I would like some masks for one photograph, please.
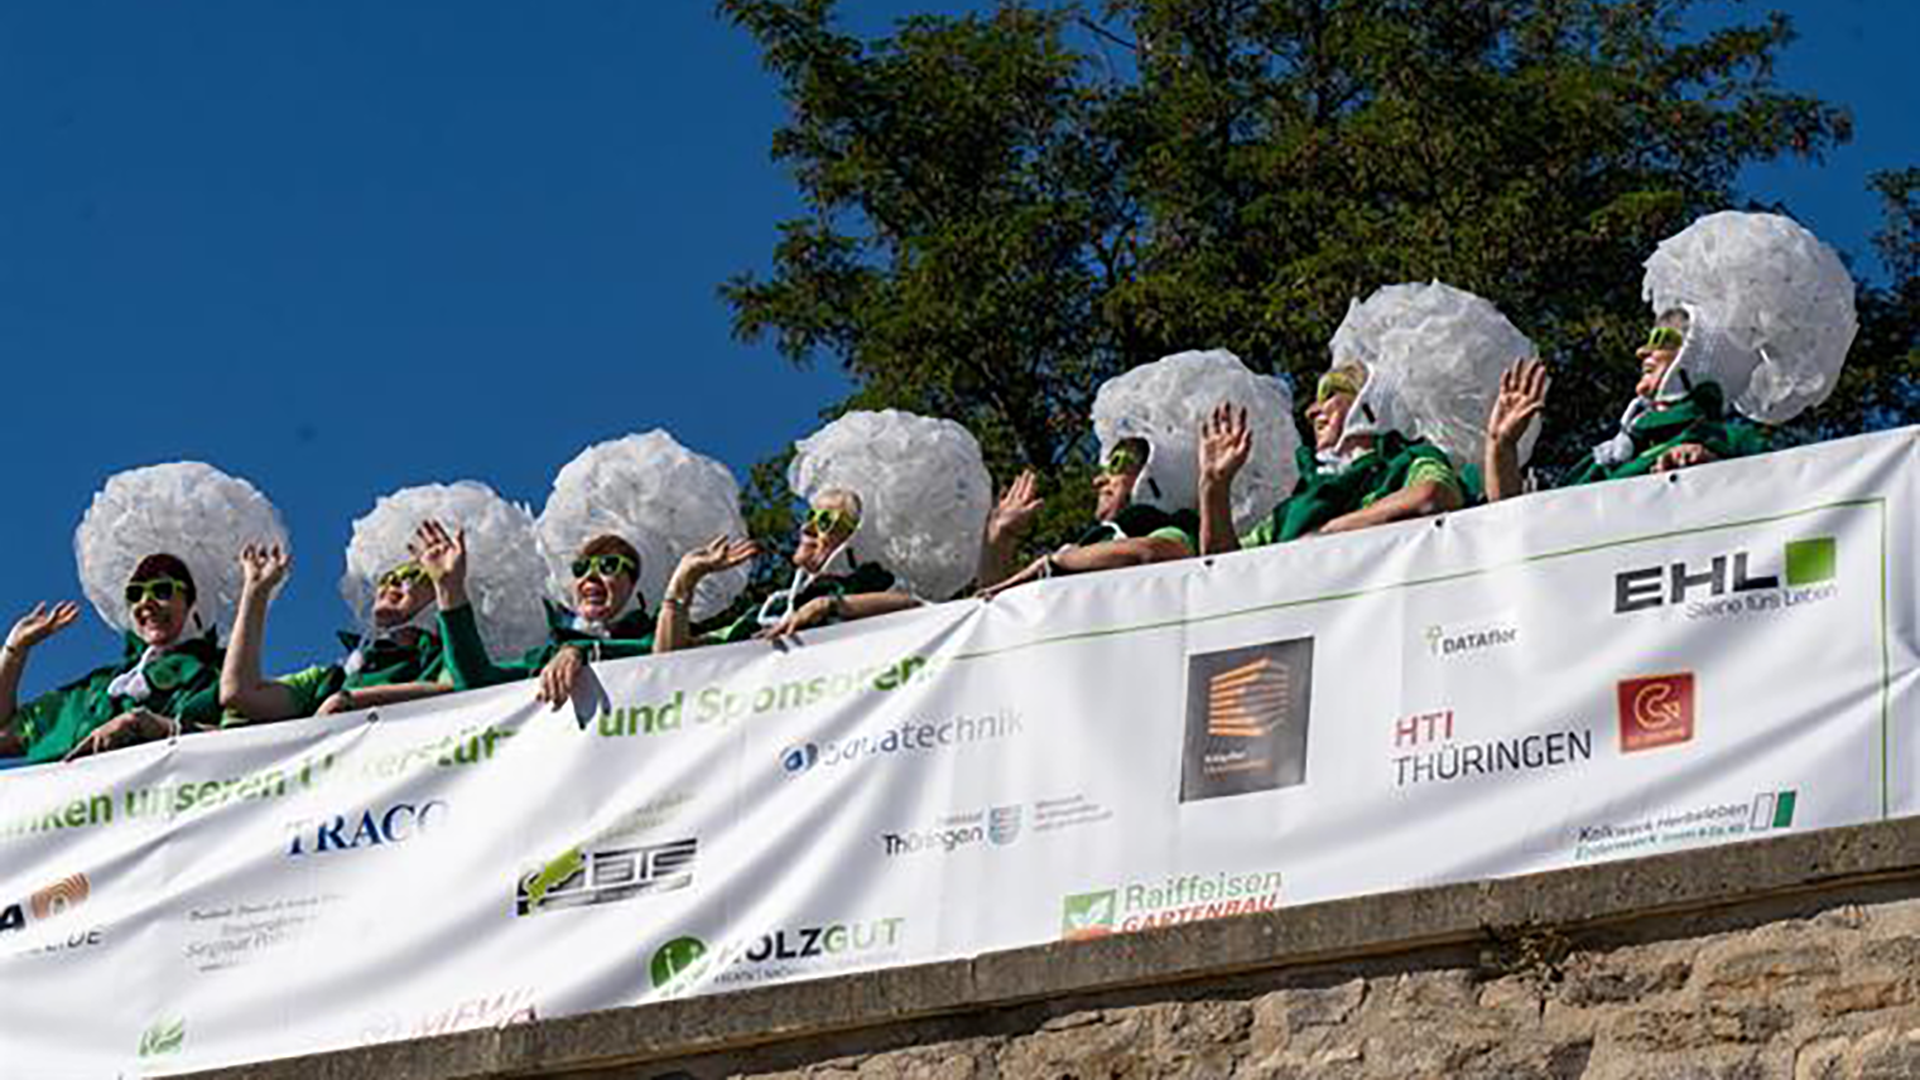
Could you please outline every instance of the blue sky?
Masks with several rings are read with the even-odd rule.
[[[809,432],[845,385],[832,371],[794,372],[769,350],[734,343],[715,285],[739,270],[766,266],[776,223],[799,205],[766,147],[784,109],[747,36],[716,19],[707,0],[347,2],[13,0],[0,8],[0,364],[10,385],[0,447],[11,476],[0,542],[0,616],[8,624],[36,600],[77,596],[70,536],[92,493],[115,470],[182,457],[210,461],[266,490],[288,520],[300,565],[276,606],[267,652],[273,671],[328,658],[345,613],[335,588],[350,522],[380,494],[408,484],[476,478],[537,509],[556,469],[588,443],[662,425],[743,473],[750,464]],[[1730,8],[1736,16],[1781,6],[1804,33],[1779,68],[1782,81],[1852,108],[1857,138],[1825,164],[1755,167],[1744,180],[1754,197],[1782,200],[1828,240],[1864,257],[1878,211],[1862,185],[1867,171],[1913,163],[1920,90],[1905,74],[1907,45],[1920,38],[1920,4],[1802,1]],[[93,616],[35,653],[25,689],[32,694],[98,664],[118,647]],[[848,0],[854,29],[876,31],[907,12],[990,7],[937,0]]]

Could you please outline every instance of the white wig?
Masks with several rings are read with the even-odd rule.
[[[356,519],[346,554],[346,569],[340,583],[341,594],[362,629],[372,629],[371,605],[380,576],[413,558],[408,544],[420,524],[433,519],[452,531],[465,530],[468,553],[468,592],[484,640],[495,659],[513,658],[544,642],[548,631],[540,598],[545,566],[538,551],[532,514],[526,507],[507,502],[482,483],[463,481],[449,485],[435,484],[406,488],[380,498],[366,516]]]
[[[835,489],[851,492],[860,500],[860,523],[851,540],[852,554],[860,562],[875,562],[899,578],[903,588],[927,599],[946,599],[975,577],[982,532],[992,501],[991,483],[977,441],[964,426],[951,420],[929,418],[898,410],[850,412],[798,443],[788,472],[789,487],[804,500]]]
[[[236,611],[243,577],[237,558],[248,543],[289,547],[288,535],[273,504],[251,484],[200,462],[177,462],[134,469],[113,475],[96,495],[75,532],[74,545],[83,589],[104,622],[124,632],[132,626],[123,590],[139,563],[150,555],[165,554],[181,559],[191,574],[196,598],[193,611],[202,624],[215,627],[224,638]]]
[[[1149,460],[1135,487],[1135,501],[1173,512],[1198,508],[1198,444],[1201,422],[1222,402],[1246,408],[1252,443],[1249,461],[1234,480],[1232,499],[1235,527],[1248,530],[1290,493],[1298,476],[1294,453],[1299,443],[1289,388],[1282,379],[1252,373],[1234,353],[1224,350],[1182,352],[1133,369],[1102,384],[1093,404],[1093,421],[1103,460],[1124,439],[1141,438],[1149,445]]]
[[[1642,293],[1657,316],[1679,308],[1690,315],[1684,345],[1667,381],[1716,381],[1732,407],[1754,420],[1777,425],[1824,401],[1834,388],[1857,329],[1854,281],[1835,252],[1802,226],[1780,215],[1726,211],[1707,215],[1661,243],[1647,261]]]
[[[1516,361],[1535,356],[1535,346],[1490,301],[1439,281],[1390,285],[1379,288],[1364,301],[1353,301],[1329,345],[1333,367],[1356,362],[1367,368],[1368,380],[1349,412],[1344,434],[1375,434],[1392,429],[1409,438],[1423,438],[1441,448],[1460,466],[1479,462],[1483,450],[1486,421],[1499,391],[1502,372]],[[1535,421],[1521,440],[1520,459],[1529,458],[1540,427]]]
[[[561,469],[538,521],[539,541],[548,566],[547,586],[550,597],[567,608],[574,603],[571,564],[588,541],[610,534],[633,545],[641,559],[635,593],[654,611],[681,556],[721,534],[741,539],[746,533],[736,480],[724,464],[683,447],[668,433],[659,429],[590,446]],[[692,616],[700,620],[723,611],[746,585],[749,570],[744,566],[704,578],[693,597]]]

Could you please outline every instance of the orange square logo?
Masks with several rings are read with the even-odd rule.
[[[1622,752],[1632,752],[1691,741],[1694,731],[1695,708],[1694,675],[1690,672],[1621,680],[1617,688],[1619,716],[1620,745]]]

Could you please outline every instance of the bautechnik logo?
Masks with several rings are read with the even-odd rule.
[[[1024,717],[1007,709],[996,713],[961,717],[940,721],[905,722],[876,734],[860,734],[841,740],[811,741],[787,747],[780,755],[781,770],[790,777],[802,775],[817,768],[830,769],[845,765],[857,765],[893,756],[937,753],[964,745],[1020,736],[1024,728]]]

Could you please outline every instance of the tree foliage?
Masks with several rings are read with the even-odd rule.
[[[1350,301],[1385,283],[1438,278],[1494,299],[1554,363],[1556,407],[1543,458],[1562,464],[1609,430],[1632,384],[1632,352],[1646,330],[1640,265],[1658,241],[1707,211],[1743,204],[1735,180],[1742,166],[1788,154],[1816,161],[1851,134],[1845,111],[1775,84],[1773,64],[1794,33],[1780,14],[1698,36],[1682,32],[1691,0],[1111,0],[1098,4],[1007,2],[991,15],[908,18],[871,41],[838,30],[834,0],[721,0],[721,12],[756,38],[792,109],[772,148],[796,179],[807,213],[783,224],[768,275],[741,274],[721,287],[742,339],[770,336],[791,362],[842,364],[858,388],[848,407],[898,407],[961,419],[982,439],[997,477],[1024,465],[1071,477],[1088,466],[1091,398],[1102,379],[1183,348],[1228,347],[1259,369],[1302,376],[1325,366],[1325,346]],[[1895,281],[1864,298],[1867,329],[1849,367],[1850,403],[1818,419],[1849,422],[1911,417],[1915,171],[1879,179],[1891,213],[1885,258]],[[1083,504],[1070,498],[1055,528]]]

